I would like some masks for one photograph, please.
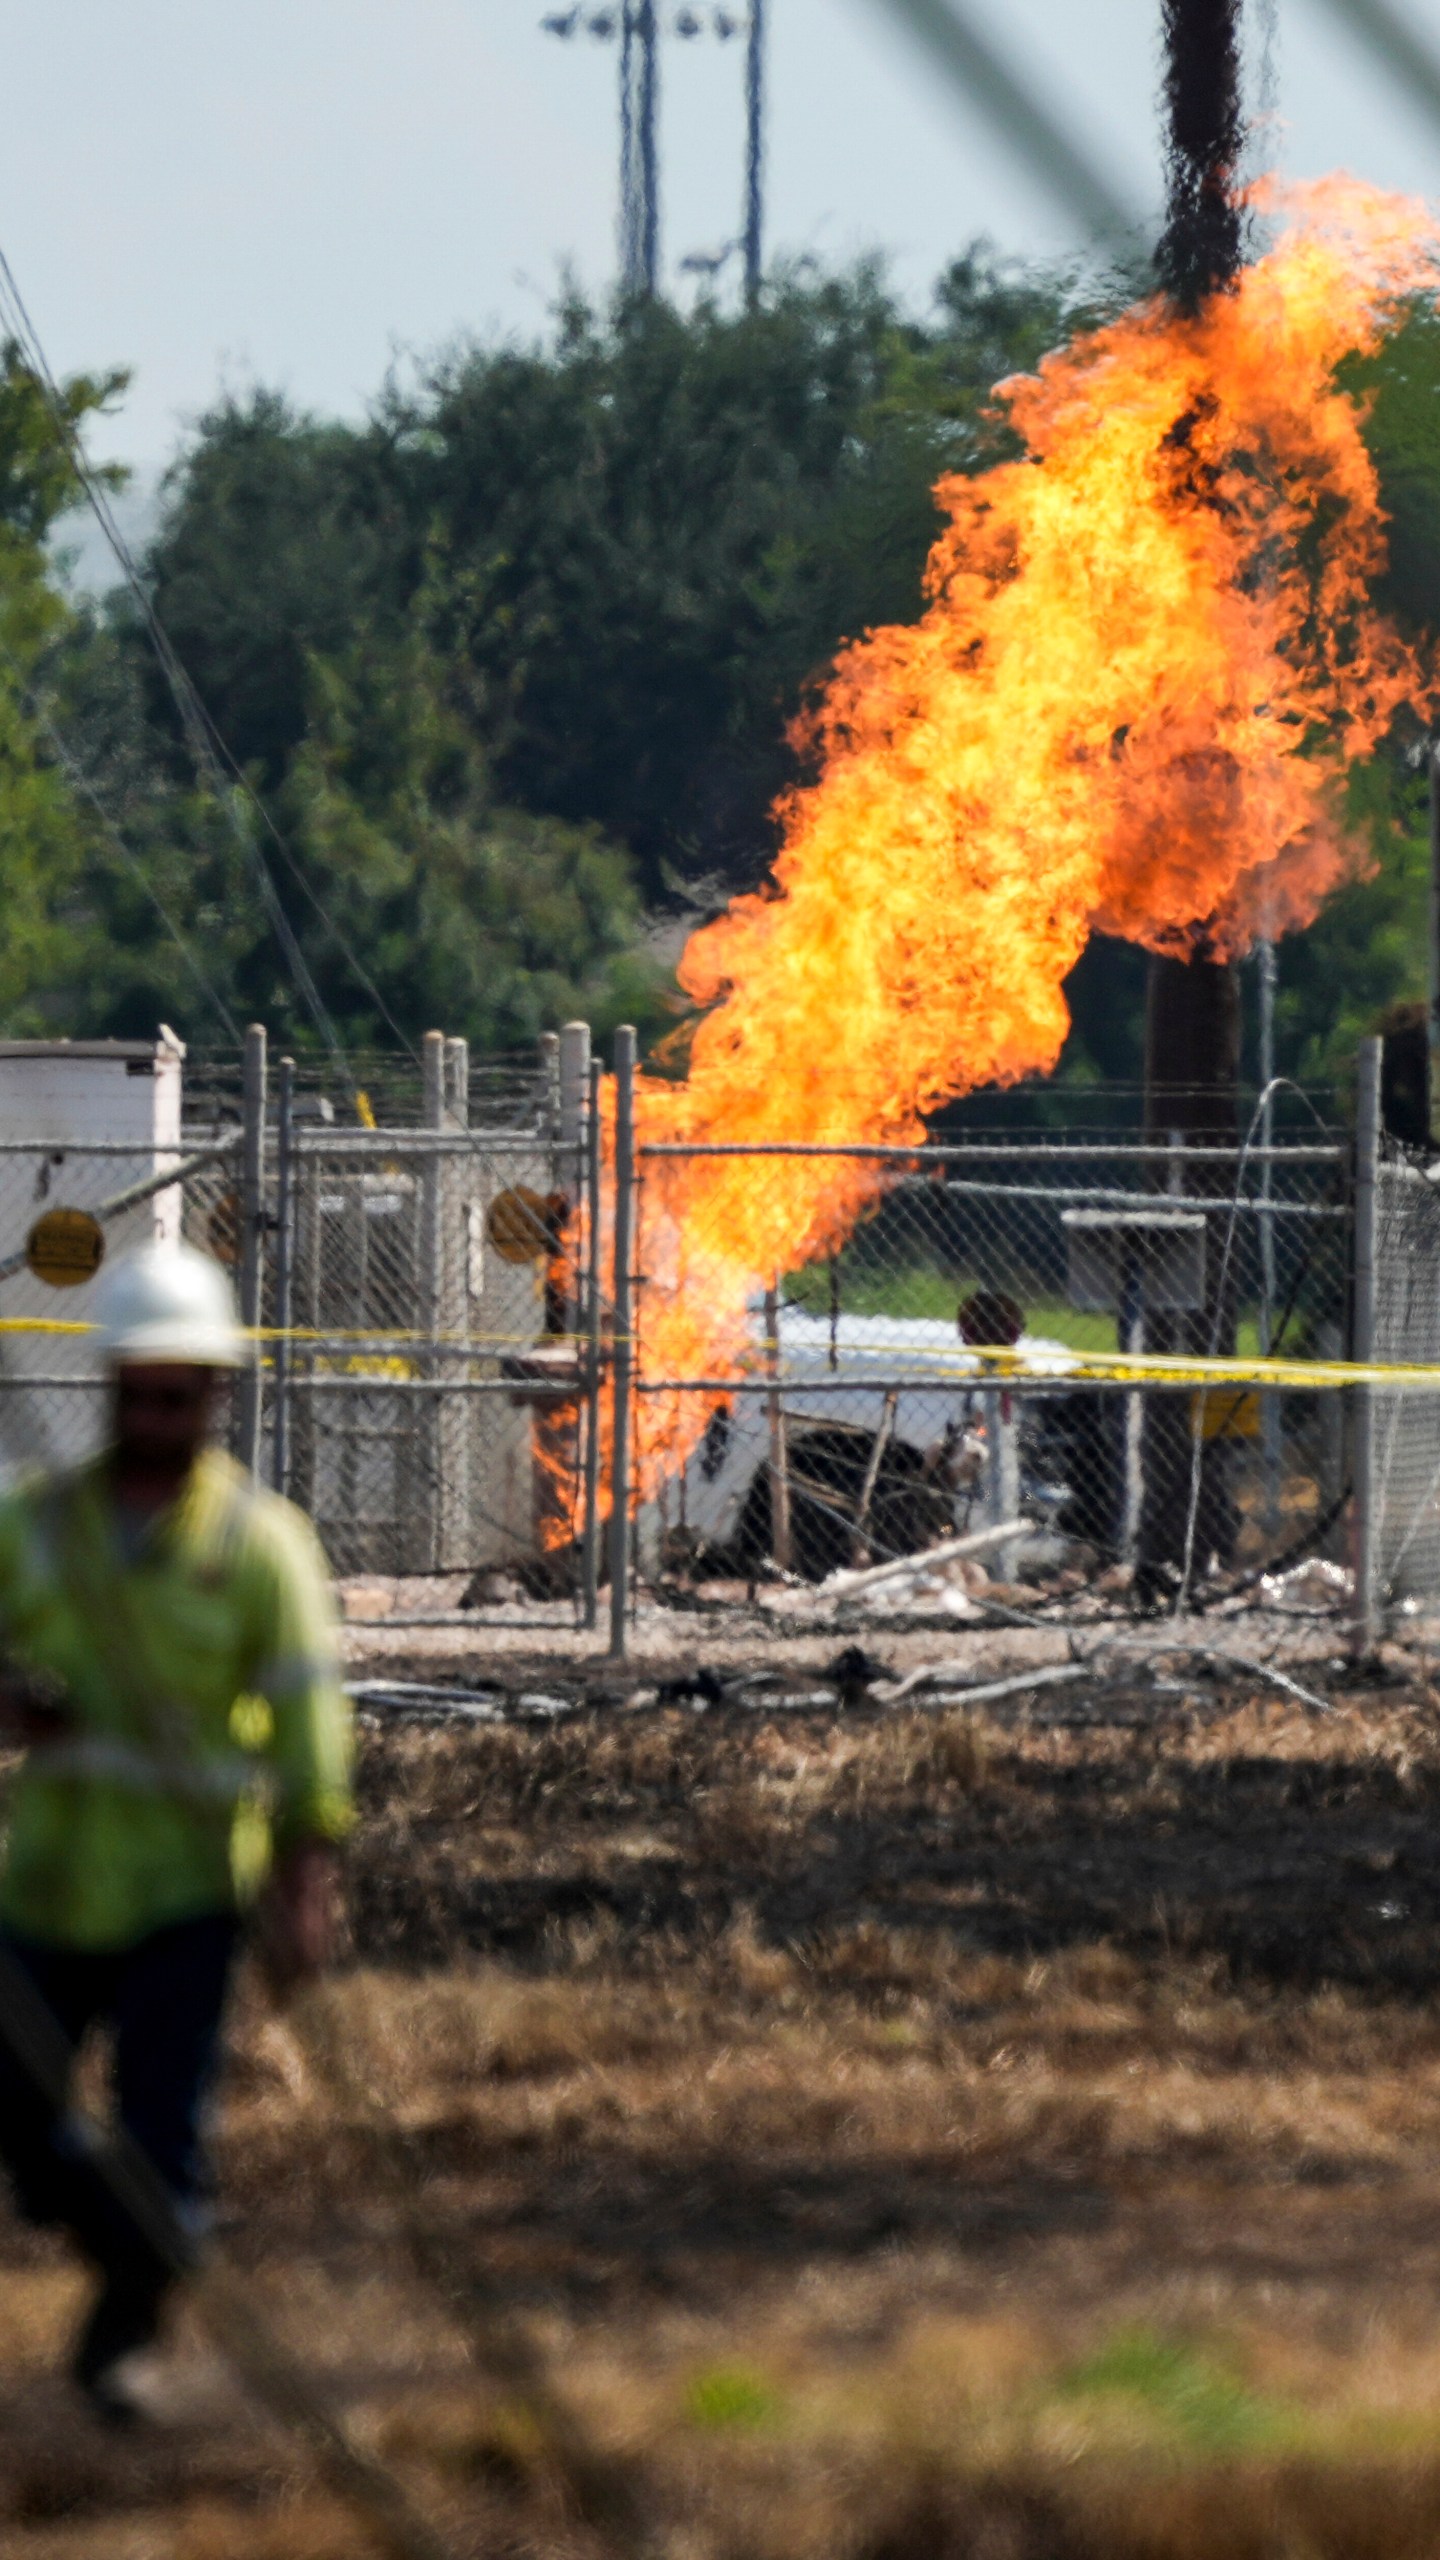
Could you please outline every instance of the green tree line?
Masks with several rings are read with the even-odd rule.
[[[298,1043],[317,1037],[273,910],[345,1042],[364,1046],[442,1022],[487,1049],[516,1045],[572,1013],[665,1026],[673,951],[688,921],[762,878],[775,847],[773,803],[796,772],[791,729],[844,638],[919,611],[939,474],[980,469],[1009,448],[992,389],[1090,316],[1060,277],[1011,270],[976,251],[947,271],[924,318],[903,311],[878,267],[777,277],[756,311],[564,302],[542,344],[465,346],[382,394],[354,426],[308,416],[268,390],[220,401],[196,426],[168,474],[142,572],[148,595],[234,766],[219,761],[168,684],[139,607],[122,588],[97,605],[68,596],[52,565],[57,528],[78,494],[51,408],[13,348],[0,361],[0,1020],[6,1032],[148,1032],[160,1015],[203,1042],[256,1015]],[[1424,785],[1413,736],[1397,736],[1353,785],[1374,865],[1280,954],[1280,1062],[1310,1080],[1328,1080],[1385,1007],[1422,991],[1425,942]],[[1411,630],[1435,621],[1440,570],[1440,323],[1420,311],[1358,380],[1393,529],[1385,600]],[[1138,1072],[1143,961],[1133,950],[1097,942],[1073,976],[1069,1080],[1130,1079]],[[63,386],[70,426],[124,397],[121,374]]]

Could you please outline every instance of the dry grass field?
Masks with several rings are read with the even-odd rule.
[[[367,1723],[352,1963],[289,2016],[242,1992],[221,2127],[228,2242],[282,2332],[464,2555],[652,2553],[662,2560],[1411,2560],[1440,2553],[1440,1711],[1422,1679],[1340,1687],[1324,1718],[1257,1684],[1035,1692],[975,1718],[854,1703],[838,1714],[652,1703],[541,1726]],[[80,2294],[62,2251],[0,2219],[0,2552],[12,2560],[344,2560],[378,2549],[293,2442],[240,2397],[191,2310],[155,2383],[156,2424],[118,2439],[83,2419],[53,2372]]]

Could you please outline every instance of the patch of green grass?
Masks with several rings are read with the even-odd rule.
[[[759,2373],[742,2365],[720,2365],[694,2377],[685,2392],[684,2411],[691,2423],[708,2431],[754,2431],[773,2424],[781,2414],[781,2399],[771,2384]]]
[[[1053,2395],[1067,2402],[1088,2404],[1100,2419],[1107,2413],[1136,2420],[1181,2451],[1217,2458],[1273,2444],[1291,2429],[1291,2416],[1278,2404],[1252,2392],[1235,2371],[1190,2344],[1139,2328],[1118,2334],[1052,2384]]]

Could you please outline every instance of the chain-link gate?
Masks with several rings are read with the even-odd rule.
[[[255,1314],[264,1344],[254,1454],[258,1471],[310,1513],[337,1573],[392,1576],[518,1572],[533,1594],[578,1590],[585,1543],[579,1513],[586,1477],[584,1443],[594,1424],[596,1378],[585,1340],[592,1257],[595,1123],[587,1032],[573,1025],[563,1045],[550,1041],[525,1097],[510,1079],[504,1118],[470,1124],[471,1107],[488,1099],[460,1041],[427,1040],[420,1126],[338,1127],[305,1104],[283,1070],[268,1125],[263,1179],[266,1246]]]

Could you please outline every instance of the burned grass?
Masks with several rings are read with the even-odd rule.
[[[1203,1683],[1168,1694],[1085,1690],[996,1709],[753,1713],[657,1705],[530,1727],[367,1724],[350,1967],[306,2005],[276,2017],[250,1987],[240,2003],[221,2143],[233,2241],[283,2328],[466,2552],[639,2548],[597,2512],[563,2417],[632,2484],[650,2548],[700,2560],[1206,2560],[1220,2554],[1390,2560],[1440,2552],[1440,2024],[1433,2007],[1440,1910],[1440,1722],[1424,1686],[1343,1692],[1323,1719],[1263,1690]],[[22,2557],[327,2560],[366,2547],[283,2439],[244,2412],[197,2348],[173,2437],[93,2445],[47,2373],[75,2299],[59,2253],[0,2225],[10,2336],[0,2347],[0,2547]]]

